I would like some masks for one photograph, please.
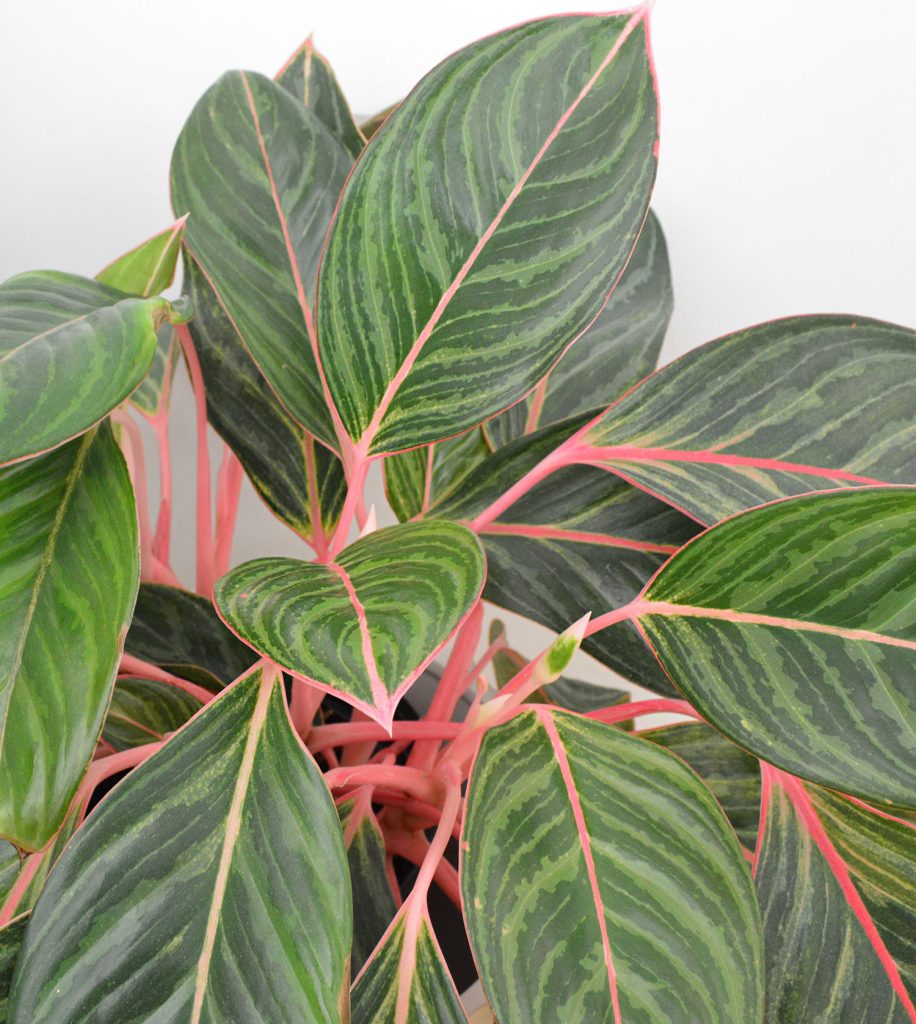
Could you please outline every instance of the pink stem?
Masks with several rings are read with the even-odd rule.
[[[209,598],[212,593],[214,578],[213,569],[211,475],[208,446],[206,392],[200,365],[187,325],[176,325],[175,330],[186,359],[194,393],[197,419],[196,427],[197,441],[197,484],[196,549],[197,560],[196,585],[198,592]]]
[[[347,471],[348,483],[348,489],[344,504],[338,524],[331,542],[329,556],[332,560],[346,546],[350,530],[355,516],[363,497],[363,492],[369,467],[369,458],[358,454],[353,457],[352,462]]]
[[[217,476],[216,538],[213,557],[213,574],[214,580],[218,579],[228,571],[230,562],[238,511],[240,493],[244,475],[242,465],[228,445],[224,445],[223,459]]]
[[[16,915],[16,910],[48,853],[56,838],[56,835],[44,849],[28,856],[20,870],[15,882],[9,892],[6,900],[0,907],[0,928],[6,926]]]
[[[410,794],[425,802],[436,804],[441,800],[441,787],[428,773],[400,765],[373,765],[335,768],[325,774],[324,779],[330,789],[345,789],[360,785],[372,785]]]
[[[172,467],[168,417],[160,414],[149,420],[157,441],[160,484],[160,502],[155,533],[152,545],[153,557],[164,566],[170,566],[171,521],[172,501]]]
[[[583,716],[607,724],[613,724],[645,715],[660,713],[669,713],[685,715],[701,721],[703,720],[696,710],[686,701],[660,698],[607,707],[590,712]]]
[[[199,685],[172,674],[146,661],[126,653],[122,653],[119,668],[120,674],[166,683],[184,691],[195,698],[203,704],[207,704],[218,695]]]
[[[128,412],[119,410],[111,417],[123,428],[129,454],[127,459],[134,490],[137,508],[140,543],[140,566],[141,580],[154,580],[152,540],[150,526],[148,485],[143,441],[138,427]]]
[[[404,812],[408,815],[425,823],[422,827],[438,825],[442,817],[442,808],[420,801],[392,794],[384,790],[374,790],[374,798],[377,802]],[[456,840],[460,838],[462,816],[460,811],[452,828],[452,834]]]
[[[290,710],[290,717],[297,732],[305,740],[312,728],[312,724],[324,697],[324,692],[313,686],[300,677],[294,676],[292,683]]]
[[[368,742],[377,743],[392,739],[396,741],[410,741],[420,739],[449,740],[457,736],[461,728],[461,723],[420,720],[422,721],[394,721],[390,735],[383,727],[372,721],[360,721],[312,727],[308,736],[308,748],[314,753],[322,752],[330,748],[356,743]]]
[[[480,676],[492,661],[498,652],[507,648],[507,643],[504,635],[500,635],[486,650],[479,660],[475,664],[468,674],[468,686]]]

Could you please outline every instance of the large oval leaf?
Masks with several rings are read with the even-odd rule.
[[[352,160],[316,115],[277,83],[250,72],[229,72],[217,81],[196,104],[176,144],[171,167],[172,195],[175,210],[190,212],[185,244],[204,272],[252,358],[291,415],[310,432],[333,444],[336,439],[315,359],[316,346],[311,299],[319,257],[333,210]]]
[[[45,271],[21,274],[0,284],[0,463],[6,463],[53,448],[94,426],[133,391],[149,370],[157,345],[156,330],[167,319],[169,307],[166,300],[137,298],[103,284],[74,275]]]
[[[282,667],[339,696],[389,729],[397,702],[462,622],[479,596],[485,576],[484,555],[474,534],[457,524],[440,521],[402,525],[380,530],[344,549],[334,564],[307,563],[288,558],[262,558],[242,564],[217,582],[214,597],[219,611],[226,622],[244,641]]]
[[[884,483],[916,483],[916,418],[913,413],[916,384],[916,331],[866,318],[821,315],[787,318],[748,329],[702,346],[663,368],[613,406],[581,437],[581,458],[599,463],[709,525],[746,508],[782,497],[837,486]]]
[[[48,842],[60,826],[100,732],[138,587],[139,555],[136,511],[127,469],[107,423],[76,441],[35,459],[0,469],[0,570],[5,581],[0,600],[0,730],[0,833],[26,849],[37,850]]]
[[[486,734],[472,773],[462,837],[461,884],[470,937],[487,994],[498,1020],[520,1024],[549,1024],[573,1021],[642,1024],[701,1021],[705,1024],[759,1024],[763,1017],[762,937],[750,876],[731,828],[711,794],[679,759],[656,746],[599,723],[542,707],[519,715]]]
[[[628,14],[544,19],[491,36],[456,53],[428,74],[378,131],[350,177],[329,236],[318,285],[318,334],[329,387],[347,433],[364,453],[397,451],[459,433],[513,403],[530,390],[599,312],[633,249],[646,213],[656,165],[657,105],[647,48],[646,8]]]
[[[349,880],[336,811],[316,765],[303,749],[289,724],[279,679],[254,672],[206,708],[182,732],[126,779],[91,816],[60,859],[32,915],[14,980],[10,1024],[92,1020],[100,1024],[120,1024],[156,1020],[334,1024],[345,1021],[351,924]]]
[[[767,961],[767,1024],[825,1021],[838,1024],[903,1024],[916,1018],[911,994],[913,990],[914,880],[916,876],[916,831],[904,824],[883,819],[816,788],[809,794],[788,780],[799,804],[795,805],[781,784],[768,787],[767,810],[755,874],[765,930]],[[851,842],[845,849],[834,844],[823,824],[836,815]],[[877,916],[861,898],[870,891],[878,893]]]
[[[757,756],[792,773],[871,800],[916,807],[916,689],[913,685],[916,650],[916,488],[868,488],[802,496],[743,513],[701,534],[667,563],[631,609],[675,684],[710,723]]]

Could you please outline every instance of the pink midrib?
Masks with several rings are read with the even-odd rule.
[[[893,989],[912,1021],[916,1022],[916,1008],[904,985],[897,965],[886,946],[851,877],[847,864],[830,839],[805,789],[797,779],[782,772],[774,770],[776,780],[781,784],[788,795],[801,821],[827,862],[839,885],[848,904],[862,927],[886,973]]]
[[[614,1024],[622,1024],[616,976],[608,933],[603,900],[598,883],[597,872],[592,851],[590,838],[578,793],[566,753],[550,712],[539,708],[536,713],[550,741],[567,793],[580,841],[601,936],[605,967],[607,972],[614,1016]]]
[[[618,536],[539,525],[502,523],[490,523],[478,531],[484,535],[506,535],[537,539],[550,539],[641,551],[652,553],[672,554],[679,550],[677,546],[637,540]]]
[[[367,453],[384,417],[398,392],[452,299],[474,266],[478,258],[549,149],[571,116],[591,91],[599,78],[616,56],[638,24],[646,17],[647,8],[640,8],[630,18],[604,59],[573,101],[560,117],[490,223],[441,297],[433,312],[386,389],[369,424],[360,438],[357,447],[363,454]]]
[[[331,562],[327,567],[338,576],[344,586],[358,622],[361,639],[361,652],[367,672],[374,701],[380,710],[391,704],[391,697],[379,673],[372,646],[366,613],[353,584],[345,569],[337,563]]]

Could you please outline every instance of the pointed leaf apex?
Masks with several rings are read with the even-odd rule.
[[[538,686],[546,685],[555,681],[567,667],[571,659],[582,643],[590,617],[590,612],[583,616],[560,635],[540,659],[534,673]]]

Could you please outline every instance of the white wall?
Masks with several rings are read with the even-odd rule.
[[[654,205],[667,232],[678,302],[665,353],[669,358],[724,332],[775,316],[814,311],[856,312],[916,326],[916,193],[913,186],[916,140],[912,111],[916,97],[916,2],[904,0],[658,0],[652,23],[662,102],[661,163]],[[422,0],[257,0],[81,0],[6,0],[0,7],[0,279],[26,269],[50,267],[91,274],[121,252],[170,222],[166,174],[172,145],[194,100],[227,67],[245,67],[272,74],[310,31],[335,68],[355,110],[369,114],[400,98],[429,66],[473,38],[521,20],[563,10],[563,0],[474,0],[445,4]],[[244,501],[237,559],[270,552],[301,553],[301,546],[248,495]],[[182,576],[189,578],[194,563],[190,521],[174,547]],[[178,484],[193,487],[192,444],[179,445]],[[181,394],[176,429],[190,439],[191,414]],[[536,646],[547,634],[531,629],[527,643]],[[596,671],[582,658],[581,675]]]

